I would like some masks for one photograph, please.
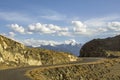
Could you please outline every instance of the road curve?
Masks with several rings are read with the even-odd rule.
[[[75,64],[82,64],[86,63],[93,62],[103,59],[104,58],[83,58],[83,61],[73,62],[65,64],[53,65],[40,66],[36,66],[26,67],[20,68],[10,69],[4,70],[0,70],[0,80],[31,80],[31,79],[24,75],[26,71],[37,68],[43,68],[48,67],[46,68],[50,67],[63,66],[69,64],[69,65],[72,64],[72,65]]]

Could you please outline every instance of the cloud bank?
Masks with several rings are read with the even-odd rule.
[[[14,32],[20,32],[18,33],[24,34],[25,33],[25,29],[21,26],[20,26],[17,24],[11,24],[10,26],[12,30],[16,31]]]
[[[27,46],[38,47],[42,46],[43,45],[49,45],[53,46],[63,44],[77,44],[75,43],[80,44],[73,39],[67,40],[66,40],[63,42],[54,41],[50,40],[37,40],[32,38],[30,39],[26,39],[19,42],[21,42]]]
[[[120,30],[120,23],[119,21],[115,21],[116,17],[109,18],[108,17],[104,18],[97,18],[84,21],[78,21],[80,20],[74,21],[76,20],[71,21],[70,25],[72,25],[68,27],[60,26],[52,24],[47,24],[39,23],[29,24],[27,27],[18,25],[19,24],[11,24],[10,27],[13,31],[14,33],[17,32],[21,34],[38,34],[45,35],[60,36],[74,37],[79,36],[89,36],[96,35],[104,33],[105,35],[105,33],[118,34]]]

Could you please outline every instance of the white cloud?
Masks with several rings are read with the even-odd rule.
[[[57,31],[68,31],[68,28],[62,28],[58,26],[52,24],[48,24],[47,27],[52,30]]]
[[[16,32],[18,32],[22,34],[26,33],[25,32],[25,29],[21,26],[20,26],[17,24],[12,24],[11,23],[10,28]]]
[[[116,31],[120,31],[120,22],[109,22],[108,25],[107,29],[109,30]]]
[[[63,43],[68,44],[74,45],[79,43],[74,39],[69,39],[71,40],[64,40],[66,41]]]
[[[45,16],[40,16],[43,18],[50,20],[55,20],[56,21],[63,20],[67,17],[64,16],[58,15],[48,15],[50,16],[47,15]]]
[[[12,24],[11,27],[15,32],[18,32],[22,34],[35,34],[35,33],[43,35],[45,34],[53,36],[65,36],[70,37],[85,36],[95,36],[101,34],[101,33],[110,34],[110,32],[114,34],[118,33],[119,30],[120,32],[120,22],[119,22],[115,19],[119,19],[119,17],[102,17],[104,18],[99,18],[89,19],[85,21],[82,22],[78,20],[77,21],[75,20],[76,21],[71,21],[72,26],[70,28],[69,26],[67,27],[60,26],[52,24],[48,24],[36,23],[28,25],[29,26],[25,28],[21,26],[20,26],[17,24]]]
[[[13,36],[14,38],[16,34],[13,32],[9,32],[9,36],[13,38]]]
[[[87,30],[86,25],[84,24],[80,21],[72,21],[72,23],[74,26],[73,30],[76,32],[78,32],[85,33]]]
[[[105,21],[93,20],[88,20],[90,21],[85,21],[85,24],[92,27],[101,27],[106,25],[106,22]]]
[[[33,32],[37,33],[48,34],[53,33],[55,32],[46,27],[48,25],[46,24],[37,23],[35,24],[29,25],[28,28],[29,32]]]
[[[51,24],[47,24],[35,23],[36,24],[31,24],[27,26],[29,27],[25,28],[22,26],[17,25],[19,24],[11,24],[10,27],[12,30],[21,34],[35,34],[33,33],[44,34],[54,35],[61,36],[71,36],[69,30],[70,29],[66,27],[62,27],[55,25]]]
[[[19,42],[21,42],[27,46],[39,47],[43,45],[49,45],[53,46],[63,44],[69,44],[76,45],[74,44],[79,43],[74,40],[75,39],[66,40],[62,42],[55,41],[51,40],[39,40],[31,38],[32,39],[26,39]]]
[[[28,32],[36,33],[47,34],[58,34],[63,32],[67,32],[68,30],[68,28],[62,28],[62,27],[51,24],[45,24],[37,23],[35,24],[29,25],[28,28]],[[61,35],[62,35],[62,34],[61,33]]]
[[[0,12],[0,18],[1,20],[12,21],[17,22],[15,21],[20,22],[32,22],[34,20],[27,16],[27,15],[15,12]]]
[[[120,31],[120,22],[115,22],[110,20],[114,19],[118,19],[118,17],[106,17],[102,18],[97,18],[88,20],[83,22],[79,21],[72,21],[72,23],[74,26],[73,31],[74,29],[74,35],[88,35],[86,36],[93,35],[97,35],[102,33],[106,33],[106,34],[111,31],[112,32],[116,33],[114,32],[116,31]]]
[[[95,27],[102,27],[107,26],[107,22],[111,22],[112,20],[116,20],[120,19],[120,16],[109,16],[105,17],[95,18],[89,19],[83,22],[88,26]]]
[[[73,37],[73,34],[70,32],[60,32],[59,31],[58,36],[64,36]]]
[[[44,15],[39,17],[49,20],[52,20],[57,21],[66,20],[67,19],[66,16],[55,11],[51,10],[50,10],[41,11],[44,13]]]
[[[96,29],[90,28],[84,23],[83,23],[80,21],[73,21],[71,22],[73,26],[73,28],[72,29],[68,27],[63,27],[52,24],[46,24],[38,23],[27,25],[29,26],[25,29],[24,27],[20,26],[17,24],[11,24],[11,26],[10,26],[12,29],[13,30],[16,32],[18,32],[22,34],[34,34],[35,33],[45,35],[43,34],[47,34],[55,36],[66,36],[71,37],[83,35],[88,35],[86,36],[91,35],[97,32],[103,32],[107,31],[106,28],[102,28],[100,27]]]
[[[104,32],[108,31],[107,28],[103,28],[101,27],[95,30],[98,32]]]
[[[82,21],[72,21],[73,28],[73,32],[71,33],[75,36],[85,35],[84,36],[86,35],[87,36],[92,34],[94,30],[89,29],[86,24],[81,22]]]
[[[42,45],[51,45],[52,46],[57,45],[62,43],[60,42],[53,41],[49,40],[38,40],[31,38],[32,39],[27,39],[22,41],[22,43],[28,46],[39,47]]]
[[[6,33],[0,33],[0,35],[6,36]]]
[[[98,33],[106,32],[106,33],[111,30],[113,30],[113,27],[115,30],[115,26],[113,26],[114,24],[114,22],[112,22],[120,19],[120,16],[106,16],[108,17],[103,17],[97,18],[89,19],[83,22],[89,27],[90,32],[92,29],[92,32],[97,34]],[[116,23],[115,22],[115,24],[116,24]],[[118,27],[118,24],[117,25]],[[117,28],[117,27],[116,26],[116,28]]]
[[[0,35],[2,35],[12,39],[15,40],[14,37],[17,35],[13,32],[9,32],[7,33],[0,33]]]
[[[105,17],[95,18],[89,19],[85,21],[84,20],[82,24],[81,22],[81,26],[86,25],[86,27],[87,28],[83,27],[83,32],[84,30],[87,32],[82,33],[84,32],[80,33],[79,31],[79,34],[83,34],[84,35],[85,34],[90,35],[94,35],[92,36],[97,35],[102,33],[109,34],[111,30],[111,33],[115,34],[116,32],[114,31],[120,31],[120,23],[119,25],[120,22],[115,22],[119,20],[120,20],[120,16],[116,15],[118,16],[109,16]]]

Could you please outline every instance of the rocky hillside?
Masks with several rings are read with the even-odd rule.
[[[83,46],[80,51],[80,56],[83,57],[119,57],[120,55],[120,35],[118,36],[112,37],[104,39],[95,39],[89,42],[88,42],[84,45]]]
[[[32,70],[27,73],[29,77],[30,76],[33,80],[120,80],[120,60],[119,58],[117,59],[107,59],[101,60],[97,62],[91,63],[82,64],[74,65],[70,65],[57,67],[53,67],[42,69],[39,68],[37,69]]]
[[[57,64],[66,63],[72,61],[76,61],[77,59],[78,58],[70,54],[62,52],[58,52],[50,50],[43,49],[33,48],[29,48],[20,43],[17,42],[7,38],[1,35],[0,36],[0,62],[1,64],[5,64],[13,66],[19,66],[34,65],[46,65]]]

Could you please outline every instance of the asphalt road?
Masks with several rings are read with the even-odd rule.
[[[85,64],[86,63],[98,61],[99,60],[104,58],[83,58],[83,61],[71,62],[72,63],[62,64],[57,65],[59,64],[55,65],[51,65],[41,66],[36,66],[26,67],[20,68],[10,69],[4,70],[0,70],[0,80],[31,80],[31,79],[24,75],[26,71],[37,68],[43,68],[47,67],[47,68],[51,67],[55,67],[68,65],[72,64],[71,65],[75,64],[73,65],[79,64],[77,65],[81,64]]]

